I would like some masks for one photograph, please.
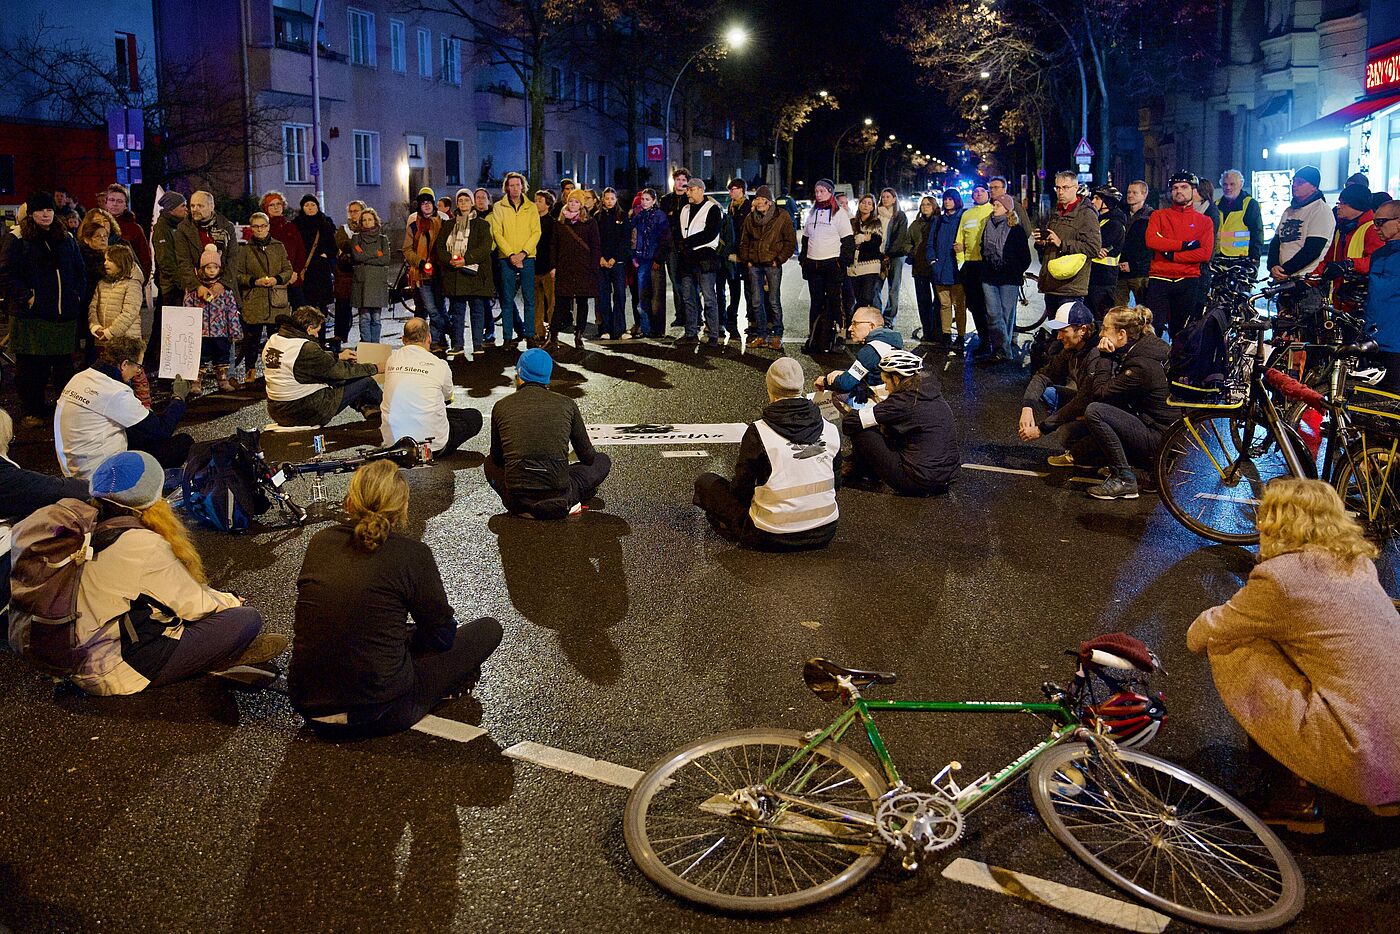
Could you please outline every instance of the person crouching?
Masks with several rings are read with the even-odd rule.
[[[835,535],[839,514],[836,498],[836,474],[840,457],[840,436],[837,427],[825,421],[818,407],[803,395],[804,379],[801,367],[793,358],[782,357],[772,363],[765,374],[769,401],[760,419],[749,425],[741,441],[733,481],[709,472],[697,478],[692,502],[702,510],[719,533],[744,547],[778,551],[804,550],[825,547]]]

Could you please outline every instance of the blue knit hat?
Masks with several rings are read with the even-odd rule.
[[[519,358],[517,364],[517,375],[522,382],[532,382],[548,386],[551,379],[554,362],[548,352],[539,348],[533,348],[524,352]]]
[[[146,509],[162,497],[164,472],[157,460],[149,454],[141,451],[124,451],[109,457],[98,465],[90,480],[91,496],[134,509]]]

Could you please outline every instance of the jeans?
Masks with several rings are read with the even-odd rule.
[[[894,327],[897,315],[903,277],[906,265],[904,256],[889,256],[889,274],[885,281],[885,298],[882,311],[886,327]],[[881,292],[877,288],[877,295]]]
[[[381,308],[361,307],[359,311],[358,323],[359,337],[360,342],[378,343],[381,335],[380,318]]]
[[[1198,291],[1198,280],[1194,277],[1175,280],[1151,277],[1147,286],[1146,305],[1153,313],[1155,323],[1159,331],[1169,332],[1174,340],[1196,315]]]
[[[965,262],[958,275],[959,280],[963,288],[965,306],[972,320],[972,324],[979,336],[979,350],[988,347],[991,328],[988,321],[988,313],[982,286],[982,260],[970,260]],[[961,336],[966,337],[965,328],[960,328]]]
[[[361,409],[367,406],[377,406],[382,402],[383,394],[381,388],[372,376],[365,376],[353,380],[345,384],[342,388],[341,403],[337,413],[347,408]]]
[[[1145,467],[1151,464],[1162,433],[1146,425],[1137,415],[1105,402],[1092,402],[1086,409],[1085,418],[1088,429],[1107,462],[1118,476],[1126,479],[1132,476],[1132,464]]]
[[[444,298],[447,310],[447,335],[450,340],[450,348],[462,353],[466,349],[465,330],[469,300],[465,297],[458,296]],[[474,344],[479,346],[480,340],[474,339]]]
[[[16,358],[16,382],[21,404],[21,410],[24,416],[42,417],[47,413],[45,391],[51,375],[56,395],[61,392],[73,375],[72,354],[41,355],[19,354]]]
[[[994,351],[1006,352],[1014,341],[1014,331],[1020,292],[1019,285],[994,285],[983,282],[982,287],[986,309],[986,317],[990,334],[988,335],[989,345]]]
[[[479,675],[481,666],[499,646],[504,631],[496,620],[487,617],[457,626],[451,648],[441,652],[413,652],[412,657],[414,688],[368,715],[357,715],[347,724],[327,724],[309,720],[309,724],[318,736],[330,740],[385,736],[407,730],[428,715],[447,695],[462,692]]]
[[[533,331],[535,296],[534,280],[535,258],[525,258],[521,269],[516,269],[508,258],[501,258],[497,261],[500,274],[502,311],[501,320],[504,344],[514,344],[513,335],[517,291],[521,294],[524,307],[522,322],[530,331],[519,336],[532,340],[535,335]]]
[[[470,311],[470,316],[473,348],[480,351],[488,340],[493,339],[492,300],[488,298],[472,297],[467,299]]]
[[[765,337],[781,337],[783,333],[783,315],[781,301],[782,265],[748,267],[747,295],[750,324],[750,336]]]
[[[633,260],[636,264],[636,277],[639,299],[639,303],[634,312],[635,321],[641,335],[645,337],[664,334],[665,326],[663,316],[657,313],[658,298],[664,298],[664,282],[656,274],[656,266],[653,260]],[[656,293],[657,289],[662,293],[659,297]]]
[[[276,324],[261,324],[249,323],[245,321],[243,325],[243,336],[240,349],[246,373],[253,374],[264,342],[276,329]]]
[[[688,338],[694,338],[698,336],[701,312],[701,305],[703,300],[704,323],[709,333],[709,340],[717,342],[720,332],[720,325],[716,289],[716,272],[689,270],[682,273],[680,281],[684,302],[684,335]]]
[[[923,341],[933,342],[941,332],[938,316],[938,307],[931,278],[915,275],[913,279],[916,301]]]
[[[619,260],[610,268],[600,268],[598,272],[598,313],[600,321],[600,338],[605,334],[614,339],[619,338],[626,330],[626,266],[624,260]]]
[[[446,343],[447,313],[440,286],[436,281],[430,281],[420,285],[416,290],[419,303],[422,307],[424,317],[428,318],[432,342],[440,345]],[[361,332],[363,337],[363,309],[361,309]]]

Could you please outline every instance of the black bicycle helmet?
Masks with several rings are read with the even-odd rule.
[[[1122,200],[1122,195],[1120,191],[1110,184],[1097,187],[1093,190],[1092,194],[1098,197],[1111,207],[1118,205]]]
[[[1171,175],[1168,181],[1168,187],[1179,182],[1185,182],[1196,188],[1199,184],[1199,179],[1196,175],[1185,170],[1180,169]]]

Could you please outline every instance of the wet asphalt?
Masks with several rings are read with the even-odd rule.
[[[872,696],[929,699],[1038,699],[1040,682],[1069,678],[1072,662],[1062,651],[1104,631],[1127,630],[1155,648],[1170,675],[1157,681],[1172,716],[1151,750],[1237,791],[1252,782],[1241,732],[1221,705],[1204,660],[1186,651],[1183,633],[1198,612],[1231,596],[1253,564],[1250,551],[1205,543],[1179,527],[1151,494],[1131,502],[1093,502],[1063,471],[1044,478],[965,469],[948,497],[917,501],[854,488],[840,492],[840,533],[820,554],[773,555],[740,551],[716,536],[689,500],[698,472],[730,470],[737,445],[704,445],[704,457],[662,458],[663,446],[610,446],[615,467],[593,511],[554,525],[505,516],[481,474],[485,432],[454,457],[411,472],[410,532],[431,544],[460,617],[496,616],[507,632],[474,694],[437,712],[489,731],[468,745],[417,733],[338,746],[314,739],[278,693],[238,693],[208,678],[128,698],[93,698],[34,673],[0,650],[0,921],[12,931],[848,931],[872,925],[891,931],[1093,931],[1102,925],[940,878],[937,871],[958,855],[1114,896],[1060,847],[1038,821],[1023,783],[971,818],[963,841],[911,877],[889,862],[847,896],[784,920],[737,919],[689,907],[653,887],[630,862],[622,837],[623,790],[502,756],[502,750],[528,740],[638,768],[704,734],[746,726],[819,727],[836,714],[802,686],[801,661],[819,654],[849,665],[898,671],[899,683]],[[591,423],[751,421],[765,400],[762,373],[777,352],[592,342],[558,352],[553,389],[574,396]],[[1400,821],[1382,821],[1339,801],[1327,801],[1331,832],[1317,839],[1288,838],[1309,886],[1299,931],[1392,931],[1400,897]],[[959,421],[964,462],[1041,472],[1052,444],[1022,445],[1014,432],[1025,371],[1009,365],[986,371],[940,353],[928,356]],[[952,758],[965,762],[964,777],[996,769],[1035,742],[1038,725],[1025,716],[893,717],[885,735],[903,772],[917,788]],[[244,593],[273,630],[291,635],[296,573],[316,524],[236,536],[195,533],[214,585]],[[267,423],[259,387],[196,401],[187,420],[199,439]],[[509,387],[513,357],[500,351],[453,363],[457,384],[483,413]],[[785,278],[787,349],[812,377],[841,363],[799,356],[808,303],[794,264]],[[48,431],[21,431],[13,453],[25,466],[56,470]],[[378,442],[378,429],[348,424],[324,432],[332,452]],[[310,437],[285,433],[264,438],[272,460],[305,459]],[[918,321],[908,281],[898,324],[907,337]],[[331,499],[343,493],[346,477],[328,479]]]

